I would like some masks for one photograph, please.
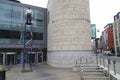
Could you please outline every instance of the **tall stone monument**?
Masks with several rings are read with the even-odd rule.
[[[50,64],[52,66],[57,67],[61,67],[65,68],[71,67],[73,66],[76,59],[80,58],[80,56],[86,56],[91,55],[91,45],[90,28],[90,21],[89,4],[89,0],[49,0],[48,3],[48,54],[47,52],[48,64]]]

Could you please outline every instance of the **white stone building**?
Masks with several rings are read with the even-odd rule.
[[[118,12],[114,17],[113,27],[114,41],[115,54],[116,56],[120,56],[120,12]]]

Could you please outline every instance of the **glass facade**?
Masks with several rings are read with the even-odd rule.
[[[29,5],[18,3],[5,0],[6,1],[2,0],[2,1],[0,0],[0,65],[10,65],[23,64],[23,58],[24,50],[23,52],[24,44],[24,29],[26,21],[26,9],[30,6],[33,11],[32,19],[33,31],[33,46],[32,53],[33,51],[32,58],[32,63],[38,63],[39,61],[46,60],[46,56],[44,55],[46,55],[47,41],[47,10],[46,8],[42,8]],[[29,57],[28,59],[29,54],[27,54],[25,58],[25,61],[29,61]],[[27,25],[27,33],[29,33],[30,29],[30,25]],[[45,56],[45,57],[41,58],[42,57],[38,55],[40,55]],[[45,53],[43,53],[39,51],[43,51]]]
[[[24,25],[26,21],[26,16],[25,12],[28,7],[28,5],[21,4],[17,5],[15,5],[19,3],[14,3],[0,2],[0,44],[4,44],[17,45],[23,45],[24,33]],[[33,9],[32,21],[33,25],[33,45],[37,46],[41,46],[40,47],[45,45],[44,41],[46,40],[45,34],[43,33],[47,32],[45,30],[46,24],[47,24],[45,20],[46,20],[45,17],[46,19],[46,14],[47,10],[46,9],[42,9],[37,7],[33,7],[32,5],[31,9]]]

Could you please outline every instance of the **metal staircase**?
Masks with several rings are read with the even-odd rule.
[[[80,57],[81,58],[76,60],[77,65],[76,63],[77,69],[79,64],[79,69],[78,70],[80,71],[80,75],[81,79],[79,80],[110,80],[109,68],[108,70],[104,70],[104,69],[98,66],[97,62],[98,62],[95,57],[96,56],[91,56],[83,57],[84,56]]]

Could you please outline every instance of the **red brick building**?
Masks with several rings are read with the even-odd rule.
[[[104,27],[105,29],[102,33],[102,49],[105,50],[110,50],[114,51],[114,43],[113,30],[113,25],[114,24],[110,23],[108,24]]]
[[[107,27],[108,37],[108,47],[110,50],[114,49],[114,42],[113,31],[113,27],[109,27],[108,29]]]

